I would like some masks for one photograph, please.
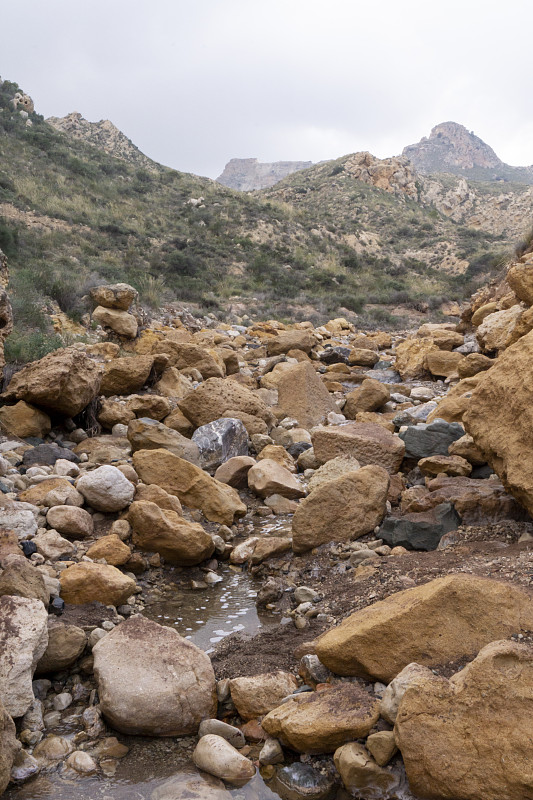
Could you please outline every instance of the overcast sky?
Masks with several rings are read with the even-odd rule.
[[[525,0],[489,4],[482,0],[279,0],[7,0],[0,0],[0,24],[3,34],[0,55],[0,76],[18,82],[34,99],[37,111],[47,117],[78,111],[89,120],[111,119],[147,156],[176,169],[216,177],[231,157],[256,157],[262,161],[327,159],[366,149],[381,157],[398,154],[405,145],[418,141],[436,124],[450,119],[463,124],[490,144],[504,161],[517,165],[533,164],[532,52],[529,41],[533,20],[533,4]]]

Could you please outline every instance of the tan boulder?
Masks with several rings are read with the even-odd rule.
[[[48,623],[48,645],[36,668],[35,675],[39,676],[61,671],[73,664],[84,651],[87,643],[87,636],[83,629],[75,625],[66,624],[51,617]]]
[[[135,394],[127,398],[127,405],[134,413],[136,417],[141,418],[145,417],[160,421],[166,417],[171,412],[172,408],[171,404],[167,398],[156,394],[146,393],[144,394]]]
[[[51,431],[51,420],[47,413],[21,400],[12,406],[4,406],[0,407],[0,427],[3,427],[8,433],[22,438],[31,437],[37,437],[42,438]]]
[[[104,434],[86,439],[74,447],[74,452],[78,455],[86,454],[92,464],[106,465],[114,461],[118,461],[129,458],[131,454],[131,444],[127,438]]]
[[[442,473],[449,476],[464,476],[468,477],[472,471],[472,465],[464,458],[458,455],[453,455],[445,456],[439,454],[420,459],[418,466],[423,475],[431,476],[435,476]]]
[[[308,485],[309,494],[316,489],[329,481],[334,480],[345,475],[349,472],[354,472],[360,468],[359,462],[354,458],[350,456],[340,456],[326,462],[316,470],[310,479]]]
[[[387,419],[384,415],[377,412],[358,412],[355,417],[355,422],[377,424],[392,433],[394,433],[396,428],[395,424],[391,420]]]
[[[301,350],[308,354],[316,343],[316,337],[309,330],[295,330],[280,331],[266,342],[267,353],[268,357],[285,354],[291,350]]]
[[[144,386],[150,374],[154,361],[153,357],[149,355],[135,356],[114,359],[106,363],[100,389],[101,393],[106,396],[119,395],[128,395],[132,393],[137,392]]]
[[[268,559],[282,554],[291,550],[292,542],[291,537],[271,536],[257,540],[250,559],[252,565],[259,564]],[[288,509],[278,507],[273,507],[274,513],[293,513],[295,509],[294,506]],[[287,500],[284,498],[279,498],[292,506],[297,505],[292,501]],[[272,507],[270,502],[273,498],[269,498],[264,504]],[[274,494],[274,498],[280,497]]]
[[[415,337],[407,339],[396,346],[395,354],[396,356],[395,368],[400,374],[403,380],[423,379],[428,377],[427,357],[429,353],[437,352],[440,350],[431,337]]]
[[[314,490],[308,497],[301,501],[293,517],[293,551],[302,552],[330,541],[348,541],[372,532],[382,520],[385,513],[389,481],[389,474],[380,466],[367,466],[325,483]]]
[[[431,374],[436,377],[449,377],[458,372],[458,366],[464,359],[464,355],[455,351],[451,352],[444,350],[428,353],[426,357],[426,364]]]
[[[518,300],[524,302],[529,306],[533,306],[533,265],[530,257],[526,262],[517,262],[512,264],[508,270],[506,276],[506,281],[514,292]]]
[[[103,603],[117,606],[123,604],[136,591],[136,582],[125,575],[113,566],[86,562],[82,562],[71,566],[60,573],[61,595],[66,604],[79,605],[96,601]]]
[[[526,590],[498,581],[465,574],[454,574],[392,595],[349,616],[339,625],[321,636],[316,643],[316,654],[328,668],[340,675],[355,675],[389,682],[408,664],[415,661],[428,666],[433,666],[474,654],[486,644],[496,639],[518,633],[533,626],[533,600]]]
[[[268,713],[280,705],[284,698],[292,694],[298,687],[298,682],[294,676],[287,672],[278,671],[246,677],[240,677],[232,679],[229,684],[231,697],[240,717],[244,720],[255,719]]]
[[[257,455],[257,461],[259,461],[267,459],[275,461],[281,466],[294,473],[297,469],[295,461],[288,451],[282,445],[268,444]]]
[[[477,375],[459,381],[438,404],[437,408],[428,415],[427,422],[430,423],[437,419],[443,419],[447,422],[462,422],[464,415],[469,407],[473,391],[481,379],[482,374]]]
[[[194,508],[199,508],[208,520],[228,525],[233,524],[234,518],[245,516],[246,508],[235,489],[212,478],[203,470],[165,450],[143,450],[135,453],[133,457],[134,468],[144,483],[158,485],[170,494],[176,495],[184,505]]]
[[[485,464],[485,459],[481,451],[474,442],[473,438],[468,434],[465,435],[450,444],[448,450],[449,454],[462,457],[475,466],[479,466]]]
[[[236,456],[229,459],[217,468],[214,476],[217,481],[224,483],[236,489],[243,489],[247,487],[247,476],[250,468],[256,464],[256,460],[249,456]]]
[[[332,752],[342,745],[354,739],[365,737],[379,719],[379,700],[356,683],[342,683],[324,691],[304,693],[291,699],[269,713],[262,721],[261,725],[269,735],[278,739],[285,745],[298,752],[311,753],[319,753]]]
[[[344,787],[353,795],[371,800],[397,796],[394,790],[398,787],[399,779],[395,774],[385,769],[377,763],[367,749],[357,742],[351,742],[337,749],[334,754],[334,764],[341,777]]]
[[[457,347],[461,346],[464,342],[464,336],[456,331],[452,330],[448,330],[438,327],[431,331],[421,333],[427,326],[427,324],[421,327],[418,332],[418,335],[427,336],[432,339],[439,349],[446,351],[450,351]]]
[[[260,497],[264,498],[274,494],[278,494],[289,499],[296,499],[305,495],[305,489],[298,479],[290,472],[276,461],[267,458],[257,462],[248,472],[247,479],[250,490]]]
[[[325,421],[327,414],[331,411],[337,411],[337,407],[311,363],[307,361],[293,366],[284,373],[278,383],[278,406],[288,416],[297,420],[301,427],[310,428]]]
[[[164,510],[170,510],[182,516],[182,508],[179,499],[174,495],[170,494],[160,487],[154,484],[149,484],[139,483],[136,488],[134,497],[134,501],[145,501],[154,503]]]
[[[533,647],[508,641],[495,641],[483,648],[474,660],[449,680],[434,675],[422,677],[408,688],[400,704],[395,729],[395,737],[402,754],[411,790],[418,796],[436,798],[460,798],[464,800],[523,800],[533,796],[533,770],[530,757],[533,734],[531,687],[533,682]]]
[[[497,311],[485,317],[483,321],[476,330],[476,337],[482,351],[490,353],[503,351],[506,347],[507,341],[512,334],[522,315],[524,310],[522,306],[518,305],[514,305],[509,308],[501,311]]]
[[[457,370],[458,374],[461,379],[471,377],[490,368],[494,365],[495,361],[480,353],[470,353],[464,357],[464,359],[457,364]]]
[[[225,374],[225,368],[224,361],[215,350],[205,348],[193,343],[185,342],[176,342],[166,338],[163,340],[155,343],[152,349],[153,354],[163,353],[169,357],[169,365],[182,370],[194,368],[198,370],[204,379],[213,378],[223,378]]]
[[[39,600],[46,606],[48,605],[50,593],[40,572],[23,556],[19,548],[17,554],[6,557],[2,561],[3,572],[0,576],[0,596],[16,596]]]
[[[378,731],[369,735],[366,741],[366,747],[368,751],[379,766],[386,766],[398,750],[393,731],[384,730]]]
[[[143,550],[150,552],[156,552],[163,556],[168,563],[180,566],[193,566],[211,556],[214,551],[214,544],[212,539],[198,523],[190,523],[174,511],[162,509],[154,503],[145,501],[134,501],[128,510],[128,519],[133,529],[133,543]]]
[[[179,408],[188,419],[197,427],[227,416],[227,410],[241,411],[268,422],[272,421],[272,413],[257,393],[251,391],[231,378],[211,378],[204,382],[179,402]]]
[[[366,348],[353,347],[348,357],[348,363],[353,366],[361,366],[371,368],[379,361],[379,356],[375,350]]]
[[[44,499],[50,491],[57,489],[68,490],[72,490],[72,485],[67,478],[59,477],[53,477],[44,480],[19,493],[18,498],[19,501],[26,502],[36,505],[40,505],[44,503]]]
[[[74,347],[68,347],[51,352],[42,358],[25,366],[12,377],[7,389],[1,397],[4,401],[22,400],[67,416],[74,416],[84,409],[98,393],[102,375],[102,366],[83,352]]]
[[[405,450],[404,442],[397,436],[391,433],[381,426],[373,423],[356,423],[339,426],[316,427],[312,433],[312,442],[315,455],[320,464],[338,456],[351,456],[357,459],[362,466],[373,465],[381,466],[391,474],[398,472],[404,456]]]
[[[507,489],[529,512],[533,513],[533,407],[531,403],[531,381],[533,377],[533,331],[507,349],[488,372],[482,373],[464,417],[464,426],[489,464],[498,475]]]
[[[176,408],[163,420],[165,425],[171,428],[189,439],[194,432],[195,426],[187,418],[179,408]],[[236,415],[232,414],[233,418]]]
[[[115,284],[103,285],[95,287],[90,290],[90,294],[91,298],[96,305],[106,308],[127,311],[131,305],[138,297],[138,291],[133,287],[124,283],[119,283]]]
[[[51,528],[56,530],[62,535],[76,539],[84,539],[92,536],[93,530],[93,520],[90,514],[82,508],[68,505],[58,505],[49,509],[47,516],[47,523]]]
[[[208,733],[200,738],[192,755],[193,762],[203,772],[222,779],[227,783],[234,786],[242,786],[255,776],[256,769],[254,764],[249,759],[222,736]],[[181,794],[182,798],[191,798],[191,793]]]
[[[389,401],[390,397],[390,391],[386,385],[372,378],[368,378],[362,382],[360,388],[355,389],[346,396],[346,403],[343,409],[343,414],[349,419],[355,420],[358,413],[363,412],[371,412],[376,411]]]
[[[495,313],[498,309],[498,304],[495,302],[490,302],[481,306],[473,313],[472,318],[472,324],[474,327],[478,327],[488,315]]]
[[[103,559],[109,564],[116,567],[124,565],[129,559],[131,555],[130,548],[121,540],[117,534],[108,534],[98,539],[88,550],[86,555],[95,561]]]
[[[188,378],[181,374],[177,368],[171,366],[164,370],[159,380],[153,387],[160,395],[177,399],[181,399],[193,389],[192,383]]]
[[[100,409],[97,415],[98,422],[105,428],[111,430],[115,424],[122,424],[127,425],[131,420],[135,419],[135,414],[131,408],[129,408],[126,400],[121,398],[107,398],[105,397],[101,399]]]
[[[126,311],[102,307],[104,306],[97,306],[92,313],[92,317],[102,325],[110,328],[119,335],[129,339],[135,338],[138,330],[138,324],[136,318]]]
[[[263,419],[241,411],[233,409],[229,409],[224,413],[230,418],[239,419],[243,424],[247,432],[250,437],[256,434],[268,434],[268,425]]]
[[[178,432],[162,423],[148,418],[139,418],[131,421],[128,426],[128,438],[132,446],[133,453],[139,450],[164,449],[198,466],[200,462],[200,451],[198,445]]]

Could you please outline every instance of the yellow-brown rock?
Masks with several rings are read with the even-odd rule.
[[[432,375],[438,377],[449,377],[458,371],[458,366],[464,359],[464,355],[455,351],[437,350],[439,351],[427,353],[426,360],[427,367]]]
[[[481,379],[481,373],[470,378],[466,378],[458,382],[439,403],[436,409],[431,412],[427,419],[428,424],[439,418],[449,422],[461,422],[469,406],[473,391]]]
[[[323,383],[317,374],[311,362],[307,361],[296,365],[291,365],[290,369],[285,372],[278,383],[278,404],[281,410],[288,416],[297,420],[300,426],[308,429],[324,422],[329,411],[337,411],[337,407]]]
[[[272,420],[272,413],[260,397],[256,394],[232,379],[212,378],[204,382],[179,402],[179,408],[188,419],[197,427],[227,416],[228,409],[241,411],[264,420],[268,422]]]
[[[350,352],[348,359],[348,363],[353,366],[362,366],[371,368],[379,361],[379,357],[376,351],[372,349],[354,347]]]
[[[247,476],[248,484],[251,491],[260,497],[264,498],[274,494],[278,494],[289,499],[296,499],[305,496],[305,489],[298,479],[287,469],[276,461],[266,458],[259,461],[249,469]]]
[[[163,340],[155,343],[152,349],[152,354],[161,353],[169,355],[169,366],[176,367],[180,370],[194,368],[198,370],[204,379],[211,378],[223,378],[225,374],[224,361],[215,350],[205,348],[193,343],[185,342],[177,342],[166,338]]]
[[[74,416],[84,409],[99,392],[102,373],[102,366],[83,352],[73,347],[68,347],[51,352],[39,360],[26,365],[12,377],[7,389],[1,397],[6,401],[19,400],[69,416]]]
[[[60,575],[61,595],[66,604],[80,605],[96,601],[106,604],[118,606],[125,603],[136,590],[136,582],[113,566],[88,562],[80,562],[62,571]]]
[[[533,768],[531,764],[531,742],[533,738],[533,701],[531,691],[533,683],[533,648],[529,645],[506,641],[496,641],[483,648],[474,660],[449,680],[432,675],[418,678],[406,691],[400,703],[395,728],[396,741],[402,753],[411,791],[418,796],[429,798],[460,798],[464,800],[523,800],[533,796]]]
[[[380,425],[369,423],[361,423],[357,422],[339,426],[316,427],[312,433],[312,442],[315,455],[320,464],[338,456],[351,456],[357,459],[362,466],[371,465],[381,466],[391,474],[398,472],[405,453],[405,443],[397,436],[392,434]]]
[[[485,458],[469,434],[466,434],[451,444],[448,449],[449,455],[453,455],[460,456],[475,466],[479,466],[486,463]]]
[[[98,422],[106,429],[111,430],[115,424],[122,424],[127,425],[131,420],[135,419],[135,413],[128,407],[127,400],[115,398],[104,398],[101,402],[100,410],[97,415]]]
[[[134,499],[136,501],[146,501],[154,503],[164,510],[169,510],[173,511],[179,515],[182,515],[182,508],[179,499],[175,496],[170,494],[160,487],[154,484],[149,484],[139,483],[136,488]]]
[[[92,438],[88,438],[84,440],[74,448],[74,452],[78,455],[87,454],[91,462],[97,464],[104,464],[130,457],[131,451],[131,445],[128,439],[121,437],[103,434]]]
[[[212,478],[203,470],[165,450],[141,450],[134,454],[133,463],[135,470],[144,483],[158,485],[170,494],[176,495],[184,505],[194,508],[199,508],[207,519],[227,525],[231,525],[236,517],[243,517],[246,513],[246,508],[235,489]]]
[[[396,357],[395,368],[400,374],[403,380],[423,379],[428,377],[427,354],[440,351],[438,347],[431,337],[414,337],[407,339],[396,346]]]
[[[145,501],[134,501],[128,511],[128,519],[133,529],[133,543],[144,551],[156,552],[163,556],[168,563],[180,566],[193,566],[208,558],[214,551],[213,540],[198,523],[192,523],[185,520],[182,516],[171,510],[164,510],[154,503]]]
[[[513,263],[507,272],[506,277],[506,281],[514,292],[519,301],[525,302],[529,306],[533,306],[533,264],[530,253],[528,260],[524,262],[519,262]]]
[[[316,338],[310,331],[304,330],[289,330],[287,331],[280,331],[273,337],[268,339],[266,346],[268,356],[272,356],[284,354],[293,349],[303,351],[308,354],[316,343]]]
[[[88,550],[86,555],[93,560],[105,559],[108,564],[116,567],[124,565],[129,559],[131,555],[130,548],[125,544],[121,540],[117,534],[109,534],[98,539]]]
[[[115,309],[127,311],[132,303],[138,298],[138,292],[131,286],[124,283],[111,284],[98,286],[91,289],[90,294],[92,300],[98,306],[102,306],[109,309]]]
[[[176,408],[163,420],[165,425],[180,433],[190,439],[194,431],[195,427],[191,421],[186,418],[182,411],[178,408]]]
[[[48,493],[54,489],[72,489],[72,485],[67,478],[59,477],[51,477],[19,493],[18,500],[36,505],[40,505]]]
[[[384,405],[390,398],[390,392],[387,386],[379,381],[371,378],[362,381],[360,388],[355,389],[346,396],[346,403],[343,409],[344,415],[349,419],[355,420],[358,413],[363,412],[371,412],[376,411]]]
[[[457,364],[457,371],[460,378],[462,379],[474,376],[481,372],[491,368],[495,361],[480,353],[470,353],[464,357],[464,359]]]
[[[482,351],[486,353],[498,353],[506,349],[507,343],[520,319],[524,310],[522,306],[513,304],[510,308],[492,313],[485,317],[483,321],[478,327],[476,333],[476,337]]]
[[[51,431],[51,420],[47,413],[21,400],[12,406],[4,406],[0,407],[0,424],[7,432],[20,438],[33,437],[42,438]]]
[[[171,397],[177,399],[181,399],[193,389],[191,381],[180,373],[176,367],[168,367],[162,374],[158,382],[155,384],[154,389],[161,395],[165,397]]]
[[[337,674],[376,678],[388,683],[408,664],[415,661],[427,667],[448,662],[460,657],[471,656],[489,642],[531,629],[533,622],[533,601],[528,591],[496,580],[482,578],[469,574],[454,574],[392,595],[349,616],[338,626],[322,635],[316,642],[316,652],[321,662]]]
[[[495,313],[498,309],[498,304],[495,302],[489,302],[479,307],[473,314],[471,320],[473,326],[478,327],[488,315]]]
[[[229,686],[232,700],[240,716],[244,720],[255,719],[268,713],[280,705],[285,697],[292,694],[298,687],[298,682],[292,674],[281,671],[231,679]]]
[[[257,456],[257,462],[266,459],[275,461],[282,466],[294,473],[297,469],[295,461],[285,448],[279,445],[269,444],[260,451]]]
[[[132,393],[137,392],[144,386],[150,374],[154,362],[153,357],[149,355],[143,356],[134,356],[114,359],[106,363],[101,385],[100,390],[102,394],[106,396],[117,395],[128,395]]]
[[[112,329],[115,333],[128,339],[136,338],[138,327],[137,319],[126,311],[108,308],[101,306],[97,306],[92,313],[93,319],[95,319],[101,324]]]
[[[468,477],[472,471],[472,465],[463,457],[456,455],[450,455],[446,456],[436,454],[436,455],[423,458],[418,462],[418,466],[424,476],[434,476],[442,474],[454,477],[460,476],[464,476]]]
[[[332,752],[342,745],[354,739],[365,737],[379,718],[379,700],[355,683],[343,683],[323,691],[300,694],[272,711],[263,719],[261,725],[270,736],[277,738],[285,745],[298,752],[309,753],[317,753]]]
[[[369,798],[384,798],[397,796],[394,791],[398,786],[399,781],[397,776],[379,765],[364,746],[356,742],[350,742],[337,749],[334,755],[334,764],[341,777],[344,787],[353,796]]]
[[[330,541],[349,541],[371,532],[382,520],[385,513],[389,481],[389,474],[380,466],[366,466],[341,476],[318,486],[308,497],[301,501],[293,517],[293,548],[295,552],[303,552]]]

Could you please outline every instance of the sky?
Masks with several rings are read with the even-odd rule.
[[[491,145],[502,160],[514,165],[533,164],[533,107],[531,93],[533,52],[528,40],[533,24],[533,5],[527,0],[512,0],[492,4],[475,0],[285,0],[7,0],[0,0],[0,25],[4,33],[0,55],[0,76],[18,83],[34,99],[36,110],[47,118],[77,111],[89,120],[111,119],[148,157],[176,169],[216,178],[230,158],[257,157],[260,161],[297,160],[319,161],[366,149],[381,158],[399,154],[404,147],[428,135],[433,125],[450,120],[463,124]]]

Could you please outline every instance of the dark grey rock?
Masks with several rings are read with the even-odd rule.
[[[279,768],[271,785],[272,789],[284,800],[324,800],[330,797],[334,786],[334,779],[330,776],[323,774],[310,765],[295,761],[293,764]]]
[[[385,362],[378,362],[373,369],[364,373],[365,377],[372,378],[386,384],[395,383],[393,384],[401,383],[402,380],[400,374],[391,368],[382,368],[378,366]]]
[[[379,538],[392,547],[397,546],[402,546],[409,550],[416,550],[431,551],[436,550],[443,535],[457,529],[461,522],[460,517],[451,503],[441,503],[428,512],[412,513],[397,518],[391,517],[385,519],[379,531]]]
[[[25,451],[22,460],[23,465],[27,468],[33,466],[53,466],[58,459],[65,459],[79,464],[80,458],[68,449],[54,443],[52,444],[40,444],[32,449]]]
[[[297,442],[292,444],[287,448],[287,452],[295,459],[297,459],[299,455],[312,447],[312,444],[308,442]]]
[[[223,463],[235,456],[248,455],[248,434],[241,420],[234,418],[220,418],[212,422],[197,428],[191,439],[199,447],[201,466],[205,469],[215,469]]]
[[[465,432],[463,426],[457,422],[451,423],[437,419],[428,424],[422,423],[408,427],[406,431],[399,434],[406,446],[405,457],[420,459],[438,454],[443,455],[448,455],[448,449],[450,444],[463,436]]]
[[[348,359],[351,351],[346,347],[338,346],[325,349],[319,355],[320,361],[327,365],[339,363],[348,363]]]

